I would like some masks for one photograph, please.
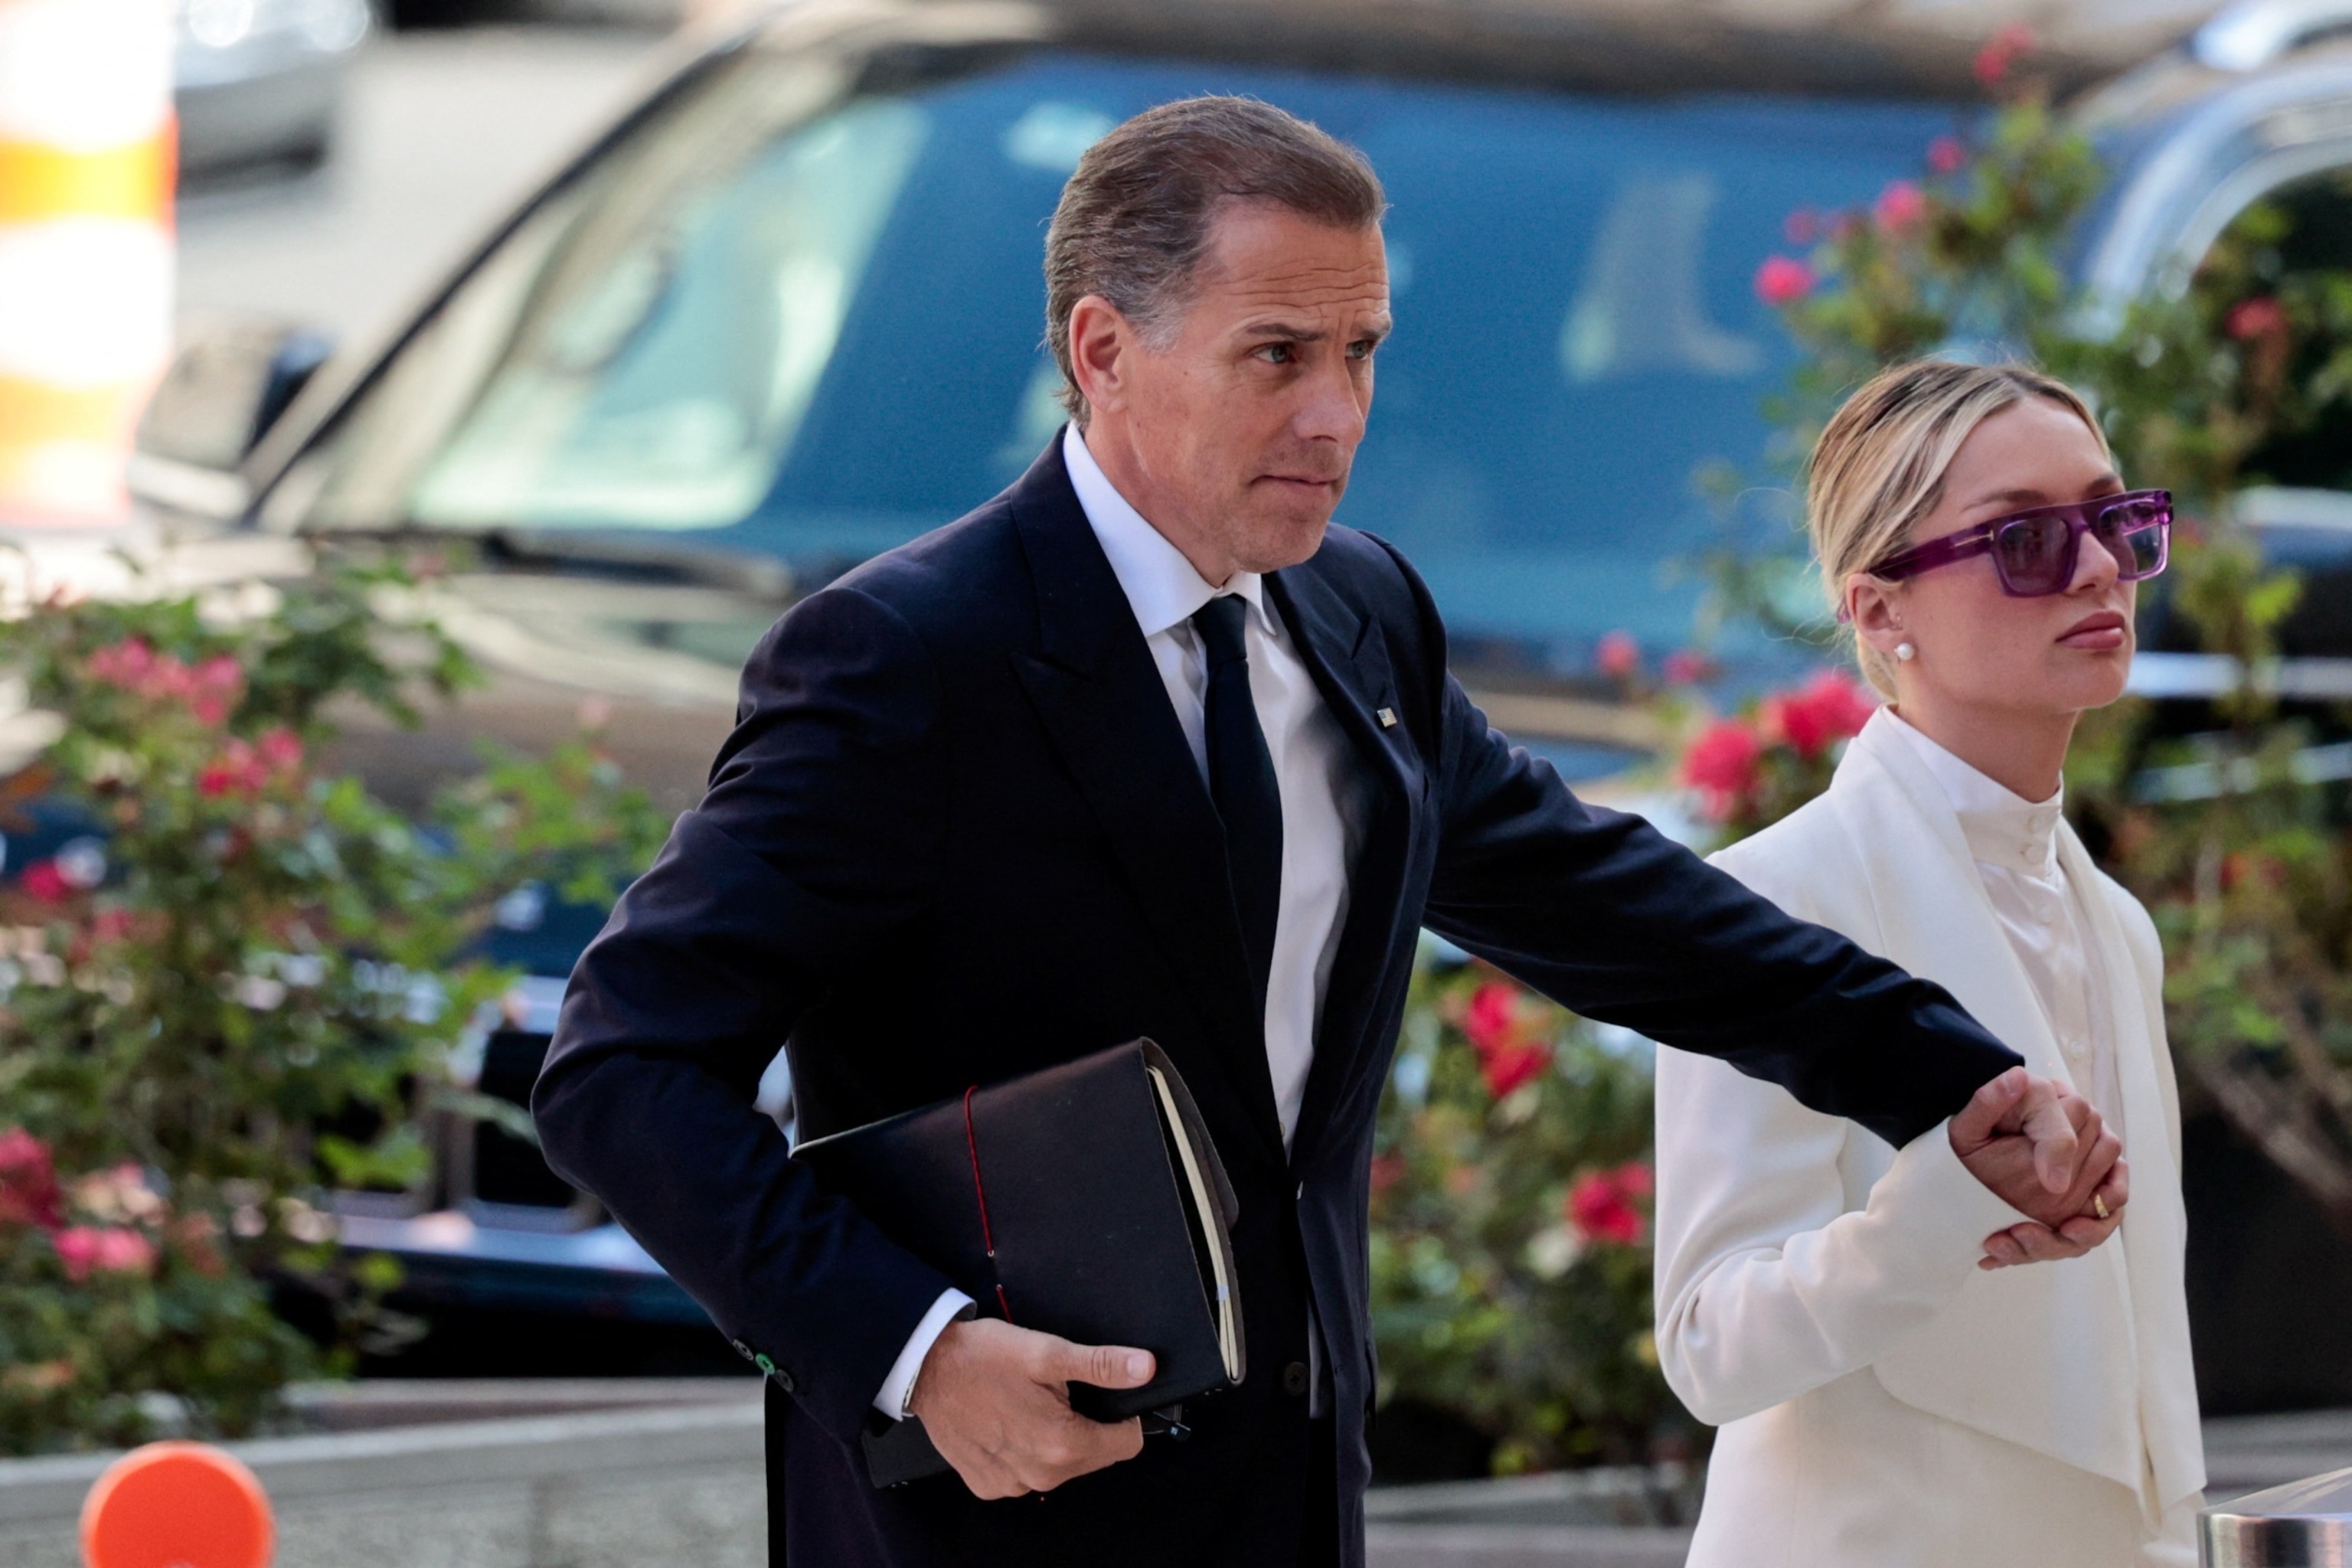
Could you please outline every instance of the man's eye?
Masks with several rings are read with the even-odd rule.
[[[1364,361],[1371,358],[1377,346],[1377,340],[1360,340],[1349,345],[1348,352],[1349,357],[1355,360]]]
[[[1296,356],[1296,346],[1288,343],[1270,343],[1262,346],[1255,352],[1258,357],[1269,363],[1285,364],[1294,363]]]

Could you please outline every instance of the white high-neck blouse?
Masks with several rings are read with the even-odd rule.
[[[1937,781],[1954,810],[1996,916],[2064,1056],[2074,1086],[2120,1137],[2125,1135],[2110,1006],[2097,1005],[2110,984],[2085,933],[2087,915],[2056,854],[2056,834],[2063,818],[2063,787],[2042,803],[2028,802],[1923,733],[1889,709],[1885,715]]]

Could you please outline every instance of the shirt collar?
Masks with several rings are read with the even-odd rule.
[[[2028,802],[1886,710],[1881,710],[1891,725],[1911,746],[1940,785],[1956,814],[1973,858],[1983,863],[2044,878],[2054,875],[2056,833],[2063,817],[2063,786],[2043,803]]]
[[[1062,449],[1072,486],[1146,638],[1187,623],[1194,613],[1221,593],[1241,595],[1251,607],[1263,633],[1280,635],[1265,605],[1262,576],[1254,573],[1236,573],[1222,590],[1208,584],[1176,546],[1143,518],[1109,480],[1093,457],[1074,422],[1065,426]]]

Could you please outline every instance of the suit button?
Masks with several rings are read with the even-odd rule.
[[[1286,1394],[1295,1396],[1303,1396],[1308,1392],[1309,1376],[1307,1368],[1304,1363],[1291,1362],[1284,1367],[1281,1376],[1281,1385]]]
[[[748,1344],[740,1339],[730,1341],[730,1347],[747,1362],[756,1362],[757,1358],[755,1353]]]
[[[795,1391],[796,1384],[791,1374],[778,1366],[764,1353],[753,1355],[754,1363],[763,1374],[773,1379],[783,1391],[789,1394]]]

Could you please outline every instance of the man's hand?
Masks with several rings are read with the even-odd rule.
[[[1948,1126],[1951,1143],[1972,1175],[2032,1219],[1987,1238],[1981,1267],[1989,1268],[2082,1256],[2112,1236],[2128,1197],[2128,1173],[2118,1141],[2092,1107],[2067,1089],[2033,1077],[2020,1067],[1986,1084]],[[2053,1185],[2053,1150],[2064,1151],[2063,1188]]]
[[[1143,1446],[1139,1419],[1104,1425],[1073,1412],[1066,1385],[1073,1380],[1108,1388],[1139,1388],[1153,1376],[1154,1359],[1148,1352],[1120,1347],[1086,1346],[994,1320],[980,1319],[949,1323],[926,1355],[909,1399],[909,1411],[922,1421],[929,1437],[975,1496],[986,1500],[1047,1491],[1074,1478],[1136,1456]]]
[[[2075,1185],[2085,1148],[2078,1131],[2091,1108],[2069,1089],[2018,1066],[1983,1085],[1949,1125],[1952,1145],[1964,1161],[2001,1134],[2021,1134],[2032,1152],[2033,1168],[2044,1188],[2053,1196],[2065,1194]],[[2010,1193],[1996,1186],[1995,1191],[2022,1209]]]

